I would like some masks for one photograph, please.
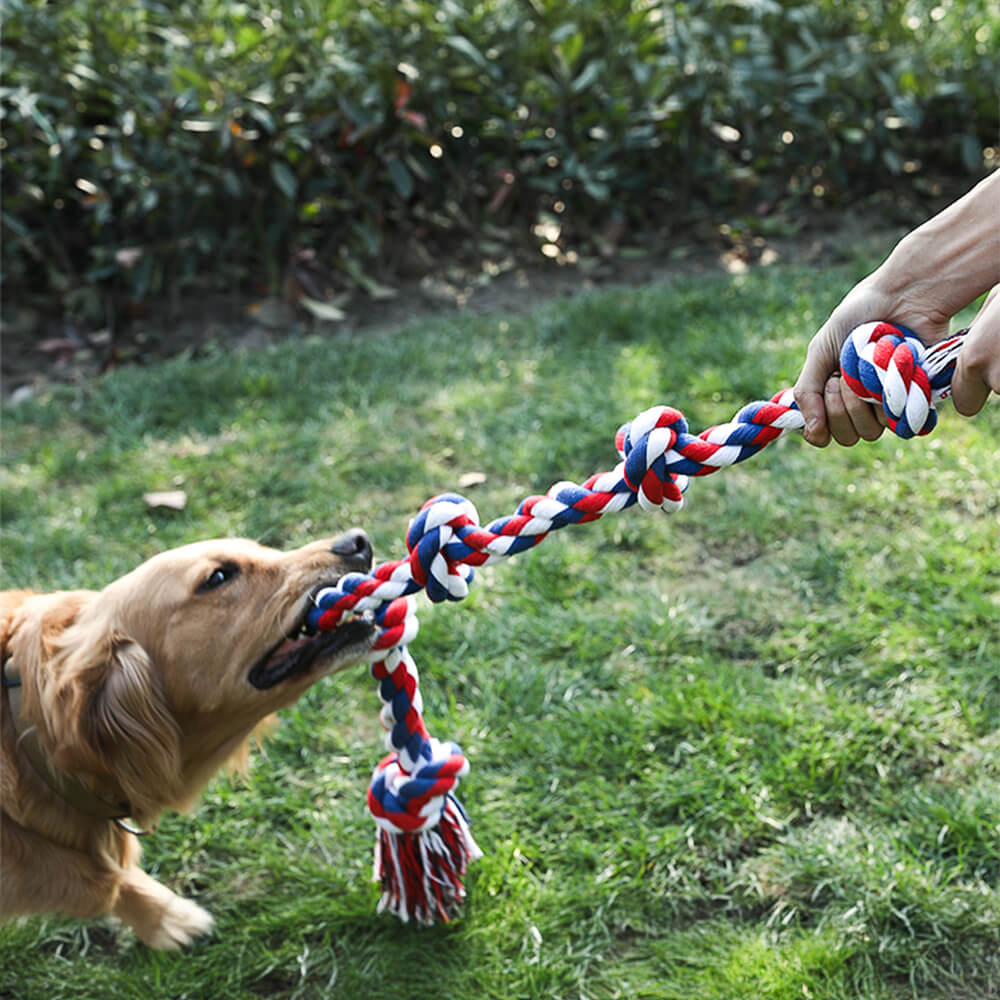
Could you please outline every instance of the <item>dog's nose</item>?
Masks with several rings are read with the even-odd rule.
[[[361,529],[351,529],[334,539],[330,547],[330,551],[352,567],[360,571],[367,570],[371,564],[373,552],[371,544],[366,532]]]

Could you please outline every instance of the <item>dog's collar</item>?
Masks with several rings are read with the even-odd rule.
[[[53,792],[80,812],[93,818],[113,821],[128,832],[140,835],[145,831],[137,830],[124,822],[132,813],[128,802],[111,803],[96,795],[90,787],[77,777],[58,770],[50,763],[43,747],[37,727],[33,725],[24,727],[22,715],[22,679],[16,672],[16,666],[8,658],[0,668],[2,687],[8,698],[13,732],[17,747],[22,750],[38,775]]]

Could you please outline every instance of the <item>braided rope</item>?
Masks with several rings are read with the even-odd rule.
[[[429,500],[410,523],[406,538],[408,558],[381,564],[367,574],[349,574],[317,595],[307,623],[314,630],[330,630],[357,613],[372,611],[378,628],[370,657],[383,704],[381,716],[391,750],[377,768],[367,797],[379,830],[375,871],[383,886],[380,907],[425,924],[453,918],[466,892],[461,880],[470,861],[482,855],[470,834],[465,814],[452,793],[470,766],[458,746],[433,739],[424,726],[417,668],[406,648],[418,631],[413,595],[423,588],[432,602],[465,599],[476,568],[534,547],[550,533],[571,524],[590,522],[638,503],[645,510],[679,511],[691,477],[704,476],[749,458],[786,433],[803,429],[804,421],[789,388],[769,399],[746,404],[730,421],[692,435],[681,411],[663,405],[647,409],[617,431],[614,444],[621,460],[614,470],[590,476],[584,483],[557,482],[544,494],[525,498],[513,514],[482,527],[474,504],[460,494],[444,493]],[[867,323],[853,330],[841,353],[842,376],[857,396],[883,405],[890,429],[903,439],[929,433],[937,423],[936,403],[947,396],[964,331],[928,350],[910,330],[887,323]]]

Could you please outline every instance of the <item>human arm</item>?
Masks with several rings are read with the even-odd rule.
[[[859,438],[875,440],[886,425],[882,413],[854,395],[841,379],[830,377],[838,371],[840,347],[854,327],[867,321],[884,320],[910,328],[929,345],[948,337],[950,318],[992,286],[1000,284],[1000,171],[996,171],[943,211],[904,237],[881,266],[851,289],[810,342],[806,359],[795,386],[795,397],[806,421],[805,437],[812,445],[825,446],[832,438],[845,446],[855,444]],[[972,345],[969,361],[959,364],[956,406],[963,412],[976,412],[989,393],[978,386],[997,387],[997,360],[989,367],[990,343],[995,354],[1000,305],[995,305],[978,330],[970,334],[962,354]]]

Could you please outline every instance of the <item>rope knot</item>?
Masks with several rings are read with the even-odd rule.
[[[447,600],[457,601],[465,598],[474,575],[473,567],[461,561],[471,549],[463,540],[464,535],[479,529],[479,515],[472,502],[457,493],[445,493],[428,500],[409,526],[406,538],[412,579],[418,585],[426,588],[428,598],[435,603]]]
[[[419,833],[436,827],[447,805],[447,800],[462,779],[469,773],[469,763],[457,744],[440,742],[432,738],[422,742],[420,762],[409,773],[401,762],[399,753],[389,753],[376,768],[368,793],[369,807],[379,826],[391,833]]]
[[[852,391],[862,399],[881,404],[888,420],[888,427],[902,439],[930,433],[937,424],[937,413],[933,404],[931,380],[925,365],[927,350],[917,336],[904,327],[884,322],[870,322],[855,328],[844,345],[841,355],[841,372]]]
[[[687,422],[681,412],[671,407],[659,406],[645,410],[616,433],[615,445],[624,462],[623,476],[627,484],[636,494],[640,506],[647,511],[659,509],[669,512],[679,510],[683,504],[683,493],[687,485],[687,476],[668,471],[668,464],[678,440],[689,438]]]

